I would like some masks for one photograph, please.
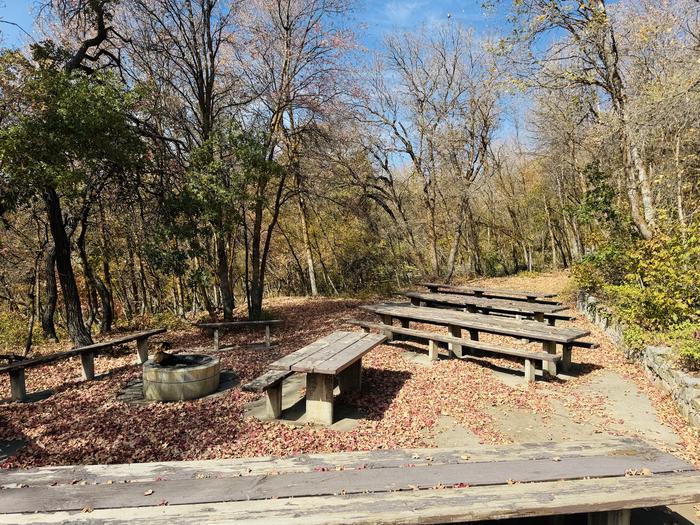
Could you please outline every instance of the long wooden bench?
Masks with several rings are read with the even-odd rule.
[[[237,321],[206,323],[199,323],[195,325],[198,329],[213,330],[214,346],[215,351],[220,350],[219,339],[219,333],[221,330],[225,330],[237,328],[251,328],[264,326],[265,330],[265,348],[271,348],[271,327],[284,323],[282,322],[284,321],[275,319],[276,320],[259,320]]]
[[[497,288],[488,288],[472,286],[460,286],[436,283],[421,283],[432,293],[449,293],[467,295],[473,295],[477,297],[492,298],[501,298],[546,304],[562,304],[552,299],[558,295],[555,293],[546,293],[533,291],[513,290]]]
[[[95,377],[94,368],[94,356],[116,346],[136,341],[136,349],[139,363],[143,363],[148,360],[148,338],[166,332],[165,327],[136,333],[106,341],[34,358],[12,362],[8,365],[0,366],[0,373],[9,373],[11,383],[11,399],[15,401],[23,401],[27,398],[25,375],[25,369],[36,367],[77,356],[80,356],[83,374],[83,378],[90,381]]]
[[[412,339],[429,342],[428,351],[431,360],[437,360],[439,350],[438,343],[442,343],[448,346],[447,355],[453,353],[456,357],[463,358],[469,357],[465,350],[474,350],[499,355],[522,358],[524,362],[524,378],[526,383],[535,381],[536,371],[535,362],[541,362],[543,373],[550,368],[543,363],[557,363],[561,361],[561,356],[544,352],[536,352],[493,345],[473,340],[465,339],[429,331],[418,330],[362,321],[352,320],[349,324],[362,327],[366,332],[373,329],[385,334],[389,340],[394,339],[394,335],[400,335]]]
[[[514,518],[537,518],[541,524],[549,516],[563,516],[562,524],[573,514],[588,514],[590,524],[630,525],[630,509],[700,502],[700,474],[689,464],[636,440],[611,438],[608,442],[575,442],[440,449],[407,449],[294,456],[117,465],[83,465],[0,471],[0,524],[95,523],[142,525],[180,523],[278,523],[308,525],[335,524],[409,524],[478,522]]]
[[[266,396],[266,414],[269,419],[278,419],[282,410],[282,384],[285,379],[294,373],[290,371],[269,370],[246,384],[241,388],[245,391],[259,393],[265,392]]]

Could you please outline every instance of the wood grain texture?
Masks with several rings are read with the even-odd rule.
[[[269,369],[282,370],[291,370],[291,367],[296,363],[322,350],[337,340],[349,333],[347,332],[338,331],[328,335],[298,350],[279,359],[268,365]]]
[[[276,498],[280,499],[343,494],[355,494],[417,490],[437,487],[506,485],[514,483],[531,483],[592,478],[624,477],[626,471],[647,469],[655,475],[693,470],[690,465],[668,454],[647,452],[641,454],[570,457],[554,459],[519,460],[432,465],[418,467],[404,466],[391,468],[324,471],[244,476],[237,478],[215,479],[171,480],[95,485],[61,485],[53,487],[31,487],[0,491],[0,508],[2,513],[45,512],[79,510],[87,506],[98,509],[157,505],[157,500],[164,499],[172,505],[181,505],[235,501],[247,501]],[[152,493],[154,498],[143,496]]]
[[[568,309],[565,305],[557,305],[519,301],[504,299],[478,297],[469,295],[465,295],[438,293],[431,293],[408,291],[401,294],[407,297],[430,303],[462,307],[473,306],[479,309],[493,311],[509,313],[516,313],[532,315],[536,313],[550,314]]]
[[[515,290],[498,288],[490,288],[470,286],[459,286],[436,283],[421,283],[430,290],[447,290],[456,293],[474,294],[477,293],[485,296],[508,297],[534,299],[540,298],[545,299],[549,299],[557,296],[557,293],[547,293],[532,291]]]
[[[293,373],[289,371],[285,371],[269,370],[260,376],[245,384],[241,390],[260,393],[281,382]]]

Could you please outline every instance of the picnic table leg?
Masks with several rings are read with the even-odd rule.
[[[432,361],[437,361],[439,358],[438,346],[436,342],[433,340],[429,340],[428,345],[428,349],[429,359]]]
[[[214,331],[213,335],[214,341],[214,350],[217,351],[219,350],[219,330],[215,328]]]
[[[11,399],[14,401],[23,401],[26,397],[25,369],[18,369],[20,370],[10,371],[11,393]]]
[[[265,347],[270,349],[271,345],[271,334],[270,325],[268,324],[266,325],[265,326]]]
[[[405,319],[404,318],[400,319],[401,328],[408,328],[410,327],[410,323],[408,319]]]
[[[385,315],[380,315],[381,322],[386,325],[390,327],[393,325],[393,319],[391,316]],[[389,330],[383,332],[384,334],[387,338],[387,342],[389,342],[393,341],[393,333]]]
[[[462,345],[455,343],[449,343],[448,347],[451,354],[457,357],[463,357],[464,351]],[[456,326],[449,326],[448,328],[450,336],[460,338],[461,336],[461,328]]]
[[[525,359],[524,370],[524,375],[526,383],[534,382],[535,380],[536,373],[535,360]]]
[[[136,341],[137,348],[138,360],[141,364],[145,363],[148,359],[148,353],[149,347],[148,342],[148,338],[138,338]]]
[[[361,359],[360,359],[338,374],[338,380],[341,393],[352,392],[357,392],[361,390],[361,382],[362,372]]]
[[[543,312],[536,312],[535,311],[534,316],[535,321],[542,323],[546,322],[545,321],[544,314]]]
[[[562,371],[566,372],[570,371],[571,367],[571,363],[572,345],[570,344],[563,344],[562,365]]]
[[[556,367],[556,363],[551,361],[543,361],[543,372],[555,376],[557,372]],[[543,342],[543,351],[544,351],[550,354],[556,354],[556,343],[548,341]]]
[[[334,375],[322,374],[308,373],[306,377],[306,416],[308,422],[324,425],[331,425],[333,422],[333,401]]]
[[[410,300],[412,305],[415,306],[421,306],[421,302],[418,298],[412,297]]]
[[[621,510],[604,512],[588,513],[588,525],[630,525],[631,521],[631,512],[628,508],[624,510]]]
[[[83,376],[85,380],[93,380],[95,375],[94,370],[94,354],[91,352],[87,352],[85,353],[81,353],[80,356],[82,366]]]
[[[282,409],[282,381],[280,383],[266,390],[266,414],[269,419],[277,419],[280,417]]]

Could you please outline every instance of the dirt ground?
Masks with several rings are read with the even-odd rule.
[[[284,421],[263,421],[260,396],[240,391],[240,385],[263,372],[266,364],[336,329],[352,329],[347,320],[373,317],[357,307],[368,302],[351,299],[278,298],[267,301],[266,308],[286,321],[283,328],[272,331],[276,344],[271,350],[249,344],[260,341],[261,333],[252,332],[224,334],[222,344],[234,347],[220,353],[224,369],[234,372],[233,387],[211,398],[190,402],[159,404],[133,404],[116,399],[126,384],[139,379],[139,369],[133,365],[135,353],[131,348],[96,359],[97,372],[103,374],[97,381],[80,382],[80,360],[66,361],[27,371],[28,392],[48,391],[39,402],[0,404],[0,461],[3,468],[66,464],[184,460],[407,447],[477,447],[484,444],[600,439],[621,435],[639,438],[700,465],[700,433],[686,424],[665,392],[646,378],[640,366],[626,361],[603,333],[577,313],[573,325],[591,332],[590,338],[601,345],[596,349],[574,349],[571,376],[524,385],[520,363],[503,359],[443,360],[430,364],[425,346],[405,343],[384,344],[366,356],[362,393],[339,399],[336,424],[327,429],[303,423],[303,377],[286,384]],[[557,292],[564,301],[571,302],[567,274],[557,273],[480,281],[484,285]],[[192,329],[164,335],[177,350],[212,351],[212,341],[207,335]],[[668,523],[700,523],[693,508],[685,507]],[[483,341],[528,346],[510,339],[483,336]],[[9,380],[0,377],[0,395],[9,396]]]

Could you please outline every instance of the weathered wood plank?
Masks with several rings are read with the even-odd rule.
[[[414,525],[429,523],[476,522],[484,520],[561,515],[598,511],[651,507],[665,505],[693,503],[700,501],[700,478],[692,473],[678,475],[562,481],[489,487],[476,487],[355,495],[339,495],[292,499],[280,499],[212,504],[153,506],[149,507],[96,510],[90,513],[70,512],[0,515],[0,523],[7,524],[20,522],[34,525],[65,522],[114,524],[127,522],[136,525],[176,523],[186,525],[233,523],[239,524],[272,523],[279,525],[403,524]]]
[[[282,370],[291,370],[291,367],[297,362],[322,350],[335,341],[339,339],[350,332],[334,332],[294,352],[287,355],[268,365],[269,369]]]
[[[374,348],[388,339],[382,334],[366,334],[362,333],[363,337],[347,347],[341,352],[314,367],[314,373],[331,374],[337,374],[351,365]]]
[[[315,373],[315,369],[321,366],[327,361],[337,355],[343,354],[348,347],[367,336],[365,332],[347,332],[341,338],[333,342],[329,345],[311,355],[305,357],[290,367],[292,371],[304,373]]]
[[[332,470],[365,468],[372,469],[397,467],[411,463],[418,466],[436,464],[462,463],[470,461],[482,461],[548,459],[555,457],[577,457],[607,455],[616,456],[621,455],[655,453],[655,449],[643,442],[632,438],[617,437],[599,441],[578,442],[574,441],[542,444],[524,444],[471,448],[378,450],[369,452],[349,452],[300,455],[283,458],[273,457],[238,458],[223,460],[212,460],[161,462],[129,464],[58,466],[27,469],[0,470],[0,488],[12,488],[20,485],[43,486],[70,484],[77,480],[92,484],[147,481],[157,478],[170,479],[222,478],[266,474],[273,472],[308,472],[320,469]]]
[[[530,483],[591,478],[624,477],[626,471],[647,469],[655,475],[691,470],[692,466],[668,454],[657,452],[643,455],[595,456],[532,460],[499,461],[487,463],[474,462],[416,467],[409,466],[371,470],[367,469],[278,474],[219,479],[170,480],[104,485],[61,485],[53,487],[31,487],[0,491],[0,512],[7,513],[33,512],[47,512],[82,509],[86,506],[96,509],[158,505],[158,500],[164,499],[171,505],[180,505],[234,501],[246,501],[275,498],[289,498],[385,492],[404,490],[429,489],[435,487],[506,485],[516,482]],[[151,493],[155,498],[144,497],[145,493]]]
[[[269,370],[260,376],[245,384],[242,388],[242,390],[252,392],[262,392],[275,385],[281,382],[292,374],[292,372],[288,371]]]
[[[446,290],[454,293],[477,294],[484,296],[523,298],[530,300],[535,300],[539,298],[544,299],[550,299],[558,295],[555,293],[547,293],[532,291],[514,290],[508,289],[480,287],[474,286],[459,286],[436,283],[423,283],[424,286],[430,290]]]

